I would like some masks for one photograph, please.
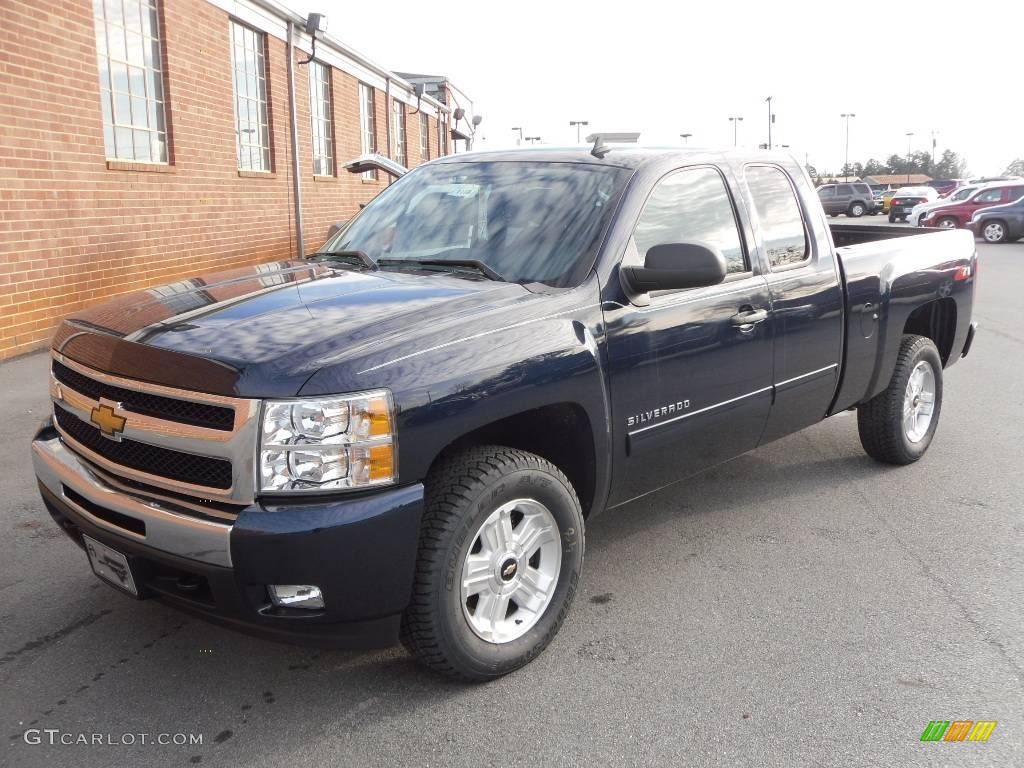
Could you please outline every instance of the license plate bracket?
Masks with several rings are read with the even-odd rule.
[[[83,534],[83,541],[93,571],[98,577],[117,588],[137,598],[139,594],[127,556],[120,552],[88,536]]]

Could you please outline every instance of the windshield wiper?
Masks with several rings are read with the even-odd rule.
[[[369,269],[377,269],[377,263],[369,256],[365,252],[357,250],[346,250],[334,252],[320,252],[309,255],[305,258],[312,259],[331,260],[341,262],[358,264]]]
[[[453,272],[463,269],[470,269],[493,281],[507,282],[502,276],[490,267],[479,260],[471,259],[413,259],[383,258],[377,263],[381,266],[399,266],[406,265],[436,267],[451,267]]]

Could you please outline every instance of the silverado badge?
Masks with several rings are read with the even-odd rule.
[[[119,442],[126,423],[126,417],[119,415],[115,412],[115,407],[101,402],[97,407],[93,408],[90,414],[90,421],[100,429],[102,434],[106,437]]]

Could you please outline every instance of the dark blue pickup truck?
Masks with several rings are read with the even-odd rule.
[[[842,411],[856,408],[861,444],[878,461],[904,465],[923,456],[939,423],[944,369],[968,353],[974,333],[971,315],[978,260],[970,232],[916,233],[886,227],[830,226],[802,167],[784,155],[606,148],[456,155],[428,163],[395,182],[308,258],[236,269],[119,297],[67,318],[53,339],[50,383],[54,411],[32,443],[39,487],[52,518],[84,549],[95,573],[127,594],[158,599],[229,625],[286,640],[368,645],[400,641],[430,668],[465,679],[490,679],[520,667],[543,650],[565,619],[581,574],[586,520],[604,510],[626,515],[629,502]]]

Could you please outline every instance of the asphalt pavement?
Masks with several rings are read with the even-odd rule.
[[[37,496],[27,441],[47,409],[46,355],[35,355],[0,365],[4,436],[0,451],[0,679],[1,765],[10,766],[448,766],[628,765],[745,766],[1024,766],[1024,386],[1024,332],[1021,327],[1024,243],[999,246],[981,245],[976,315],[981,327],[972,354],[947,372],[941,424],[927,457],[910,468],[876,465],[860,450],[854,416],[846,413],[590,523],[580,592],[565,624],[548,650],[527,668],[486,686],[453,684],[422,670],[400,649],[362,654],[305,649],[249,638],[180,614],[153,601],[132,602],[94,578],[83,554],[54,527]],[[930,720],[998,720],[987,743],[922,743],[919,739]],[[82,735],[131,744],[59,744]],[[202,737],[202,744],[142,744],[146,740]],[[884,219],[867,217],[853,223],[880,224]]]

